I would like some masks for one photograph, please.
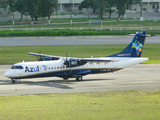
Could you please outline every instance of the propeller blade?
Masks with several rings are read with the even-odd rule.
[[[38,61],[43,61],[43,57],[41,56],[41,52],[39,52],[39,56],[37,56]]]

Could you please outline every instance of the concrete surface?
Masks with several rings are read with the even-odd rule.
[[[160,89],[160,64],[139,64],[134,66],[133,66],[114,73],[100,74],[88,75],[83,77],[84,81],[77,81],[74,79],[70,79],[67,81],[65,81],[60,78],[53,77],[45,78],[27,79],[23,79],[19,81],[18,80],[16,84],[12,84],[10,79],[9,79],[4,76],[4,72],[12,66],[13,65],[0,65],[0,96],[7,95],[20,95],[33,94],[54,93],[66,93],[85,92],[89,92],[106,91],[127,90],[145,90]]]

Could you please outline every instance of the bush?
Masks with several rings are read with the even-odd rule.
[[[28,31],[22,31],[24,30],[16,31],[1,31],[0,33],[0,37],[11,37],[26,36],[80,36],[85,35],[83,36],[88,35],[127,35],[127,33],[131,33],[134,34],[138,31],[107,31],[109,30],[104,31],[106,30],[102,31],[103,30],[97,31],[93,30],[89,29],[90,30],[44,30]],[[148,31],[148,34],[160,34],[160,32],[158,31]]]

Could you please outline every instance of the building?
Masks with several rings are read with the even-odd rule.
[[[142,0],[143,2],[143,8],[142,6],[143,12],[160,12],[159,9],[160,4],[160,0]],[[141,6],[138,4],[135,4],[131,5],[130,8],[129,6],[127,11],[136,12],[140,12],[140,10]]]
[[[72,9],[72,12],[82,12],[82,9],[80,5],[83,0],[58,0],[58,8],[57,8],[60,13],[66,13],[71,11]]]
[[[70,8],[71,8],[73,12],[81,12],[86,11],[82,9],[80,5],[83,0],[58,0],[58,11],[61,13],[70,12]],[[160,12],[159,9],[160,4],[160,0],[142,0],[143,4],[143,12]],[[125,12],[140,12],[141,6],[138,4],[134,4],[132,5],[127,7],[127,11]]]

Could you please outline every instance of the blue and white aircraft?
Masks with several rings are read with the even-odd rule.
[[[129,35],[134,35],[134,37],[131,43],[122,51],[116,54],[105,57],[95,58],[82,58],[62,57],[54,56],[41,54],[33,53],[28,53],[29,55],[33,55],[42,57],[41,61],[43,57],[43,61],[25,62],[17,63],[12,66],[11,69],[7,70],[4,74],[4,75],[12,80],[12,83],[15,83],[17,79],[31,78],[44,77],[59,77],[65,79],[63,80],[67,80],[70,78],[76,78],[77,81],[82,81],[82,76],[89,75],[87,74],[107,73],[117,71],[130,66],[144,62],[148,60],[148,58],[141,58],[141,56],[144,46],[146,36],[147,37],[152,36],[154,35],[146,35],[147,31],[140,31],[135,34],[131,34]]]

